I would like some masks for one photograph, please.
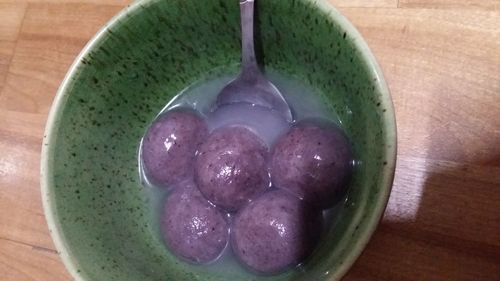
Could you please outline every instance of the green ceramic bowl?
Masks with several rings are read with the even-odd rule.
[[[382,74],[372,54],[358,32],[342,15],[325,1],[299,0],[262,0],[258,2],[258,18],[265,67],[292,77],[316,89],[324,103],[338,114],[346,132],[353,142],[358,163],[350,189],[348,202],[340,212],[340,219],[335,228],[321,241],[321,245],[302,268],[271,277],[253,276],[235,267],[199,267],[180,262],[166,250],[152,218],[154,211],[141,185],[138,173],[137,154],[140,139],[149,123],[171,98],[188,85],[215,75],[238,72],[240,56],[239,7],[236,0],[147,0],[136,2],[123,10],[92,39],[75,61],[58,92],[48,120],[42,158],[42,192],[46,218],[56,246],[65,265],[76,280],[96,281],[197,280],[339,280],[360,254],[376,227],[387,203],[394,173],[396,149],[396,132],[392,101]]]

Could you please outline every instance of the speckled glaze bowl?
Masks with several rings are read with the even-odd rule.
[[[151,206],[140,182],[137,157],[139,142],[148,124],[173,96],[190,84],[223,73],[237,73],[240,57],[239,7],[236,0],[147,0],[136,2],[123,10],[92,39],[75,61],[58,92],[51,111],[44,140],[42,162],[42,192],[46,218],[56,246],[65,265],[76,280],[94,281],[211,280],[339,280],[360,254],[376,227],[387,203],[394,173],[396,146],[396,130],[391,98],[382,74],[366,44],[350,23],[324,0],[262,0],[258,2],[258,18],[264,66],[292,77],[318,90],[325,104],[337,112],[347,134],[354,143],[357,164],[346,204],[334,229],[329,232],[315,252],[301,268],[271,277],[253,276],[235,267],[219,268],[193,266],[179,261],[166,250],[158,233]]]

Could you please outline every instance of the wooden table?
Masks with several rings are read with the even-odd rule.
[[[398,162],[393,191],[383,220],[370,243],[345,280],[417,280],[500,281],[500,0],[330,0],[357,26],[372,48],[386,75],[393,97],[396,110],[398,130]],[[129,1],[123,0],[0,0],[0,281],[71,280],[55,250],[45,222],[40,198],[39,169],[41,142],[47,114],[59,84],[72,61],[92,35]]]

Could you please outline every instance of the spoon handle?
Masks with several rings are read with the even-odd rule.
[[[254,44],[254,0],[240,0],[241,27],[242,35],[242,69],[243,73],[250,72],[258,71],[258,67],[256,59]]]

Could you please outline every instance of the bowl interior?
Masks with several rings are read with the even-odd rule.
[[[349,193],[349,200],[343,209],[336,227],[322,240],[322,244],[301,269],[270,277],[255,277],[239,270],[193,266],[179,261],[166,250],[159,236],[151,205],[141,186],[138,170],[137,153],[140,139],[149,123],[170,99],[190,84],[223,73],[237,73],[240,57],[239,6],[232,0],[197,1],[190,0],[150,1],[146,0],[132,5],[111,21],[93,40],[76,61],[61,88],[49,119],[42,166],[44,200],[49,226],[66,265],[77,280],[336,280],[347,270],[367,242],[384,209],[392,181],[395,152],[395,131],[392,106],[387,88],[371,54],[358,34],[338,12],[322,1],[316,2],[306,0],[258,1],[259,36],[262,44],[261,56],[266,67],[293,77],[317,90],[325,104],[337,113],[346,132],[352,141],[358,163]]]

